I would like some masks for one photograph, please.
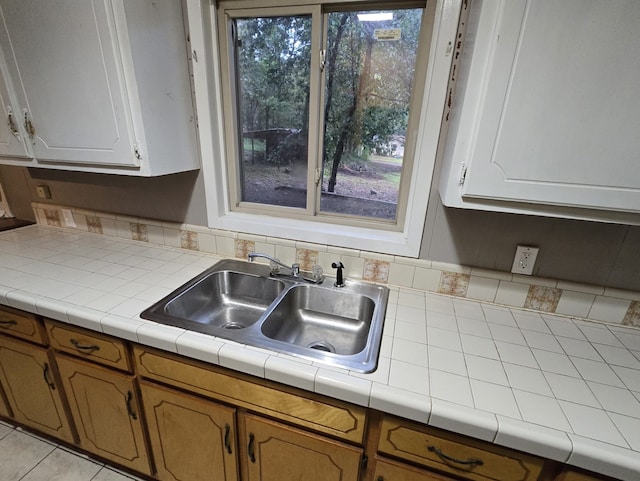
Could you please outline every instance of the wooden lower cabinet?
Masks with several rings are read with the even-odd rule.
[[[59,354],[56,358],[71,411],[77,427],[81,447],[104,458],[147,475],[151,473],[135,385],[133,377],[113,370],[74,359]]]
[[[244,441],[244,459],[248,481],[358,481],[363,450],[349,445],[249,414],[244,414],[239,417],[243,425]]]
[[[141,391],[152,450],[156,466],[156,477],[162,481],[235,481],[239,480],[237,454],[235,409],[217,403],[146,382],[141,381]]]
[[[4,388],[3,390],[1,383],[0,385],[0,417],[4,417],[7,418],[11,417],[11,413],[6,400],[6,396],[4,393]]]
[[[372,481],[441,481],[452,480],[453,478],[446,477],[421,469],[416,468],[408,465],[386,460],[377,459],[373,476]]]
[[[64,406],[61,392],[55,374],[53,364],[46,349],[38,346],[0,336],[0,383],[3,387],[10,407],[13,413],[13,417],[16,421],[46,434],[70,443],[74,442],[72,431]]]

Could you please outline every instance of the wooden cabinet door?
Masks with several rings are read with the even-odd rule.
[[[115,371],[58,355],[57,360],[62,380],[68,399],[72,415],[76,423],[81,446],[88,451],[142,473],[150,474],[149,461],[140,416],[136,390],[132,377]]]
[[[74,442],[72,431],[63,404],[61,392],[56,382],[52,363],[48,356],[46,349],[0,336],[0,382],[4,389],[15,420],[46,434],[71,443]]]
[[[249,414],[242,416],[244,427],[244,462],[247,468],[246,472],[250,481],[358,481],[363,450],[321,436],[309,433]]]
[[[7,418],[11,417],[11,413],[7,404],[6,399],[2,385],[0,385],[0,417],[4,417]]]
[[[40,0],[3,0],[0,9],[0,43],[21,109],[17,113],[18,121],[31,127],[25,128],[28,143],[32,143],[35,156],[38,160],[60,161],[72,163],[138,167],[139,162],[134,154],[133,130],[129,103],[120,54],[121,48],[116,28],[122,28],[115,16],[113,2],[63,0],[44,2]]]
[[[452,480],[453,478],[446,477],[413,467],[388,460],[376,460],[375,469],[373,477],[373,481],[441,481]]]
[[[160,481],[235,481],[239,480],[237,456],[235,409],[149,383],[141,382],[142,399],[157,471],[156,476]]]

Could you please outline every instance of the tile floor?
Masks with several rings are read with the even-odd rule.
[[[130,476],[109,468],[103,464],[89,459],[83,455],[0,421],[0,480],[7,481],[143,481],[138,478]]]

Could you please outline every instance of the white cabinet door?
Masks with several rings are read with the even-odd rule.
[[[467,165],[466,177],[460,191],[464,200],[510,201],[640,213],[640,28],[640,2],[633,0],[604,1],[600,0],[485,0],[477,34],[477,44],[485,42],[486,50],[473,52],[476,65],[472,67],[466,88],[478,91],[473,122],[466,131],[458,131],[458,135],[471,134],[469,139],[457,139],[458,146],[466,143],[469,150],[457,149],[458,161]],[[458,180],[460,171],[452,167],[452,175]],[[483,58],[484,66],[476,63]]]
[[[134,141],[126,87],[122,71],[114,14],[110,1],[100,0],[87,1],[67,0],[46,1],[38,0],[3,0],[0,6],[0,43],[22,110],[19,114],[27,135],[31,134],[34,154],[38,161],[62,161],[66,163],[84,163],[101,165],[138,166],[138,160],[134,154]],[[29,132],[29,121],[34,129]]]
[[[20,127],[21,113],[15,102],[11,98],[11,88],[9,79],[1,52],[0,53],[0,151],[0,155],[22,158],[26,166],[31,160],[29,151],[23,140],[24,140],[23,133]]]

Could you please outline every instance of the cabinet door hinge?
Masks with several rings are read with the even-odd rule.
[[[136,144],[133,145],[133,150],[135,158],[138,160],[142,160],[142,156],[141,151],[138,145]]]
[[[467,166],[466,164],[462,164],[462,166],[458,184],[459,186],[463,186],[466,179],[467,171]]]

